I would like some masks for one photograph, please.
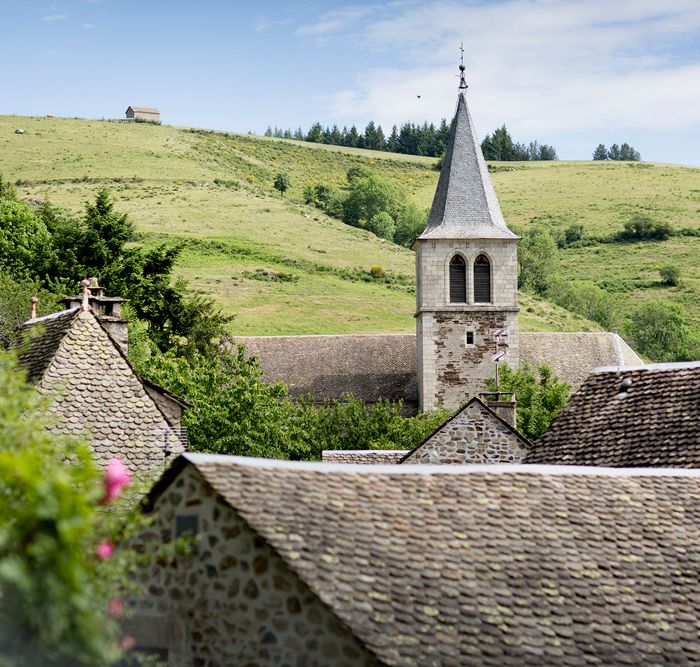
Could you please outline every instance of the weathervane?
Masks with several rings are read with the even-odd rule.
[[[464,72],[466,68],[465,67],[463,59],[464,54],[463,43],[464,42],[460,42],[460,52],[461,52],[459,69],[460,71],[459,78],[460,76],[459,91],[467,90],[468,86],[465,79]]]

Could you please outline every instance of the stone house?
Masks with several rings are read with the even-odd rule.
[[[517,237],[505,223],[468,108],[465,82],[461,75],[457,105],[427,226],[412,246],[416,253],[416,335],[267,336],[235,338],[252,354],[258,356],[266,381],[282,381],[289,386],[291,398],[306,396],[318,403],[351,393],[371,404],[382,398],[403,401],[406,415],[441,405],[455,410],[469,397],[486,391],[485,380],[495,376],[495,335],[501,339],[500,351],[508,351],[504,360],[512,366],[548,364],[560,379],[577,389],[595,366],[642,364],[642,359],[615,333],[596,332],[576,333],[523,333],[519,331],[517,281]]]
[[[104,297],[96,283],[92,286],[96,292],[93,296],[85,283],[83,297],[68,297],[67,301],[73,307],[44,317],[33,317],[22,325],[15,345],[29,381],[35,385],[38,391],[51,399],[49,414],[56,419],[51,431],[84,437],[90,442],[96,461],[104,466],[112,457],[119,456],[132,472],[142,472],[150,468],[165,465],[185,449],[186,439],[180,423],[181,411],[188,403],[138,376],[126,357],[126,321],[121,318],[119,306],[123,300]]]
[[[322,461],[327,463],[388,464],[474,464],[521,463],[532,444],[514,428],[515,406],[513,402],[510,421],[503,418],[487,402],[478,397],[473,397],[460,410],[441,425],[419,445],[412,450],[326,450],[322,452]],[[498,405],[504,405],[506,401],[500,401]]]
[[[139,106],[130,106],[126,109],[125,116],[126,120],[134,120],[139,119],[151,121],[159,123],[160,121],[160,113],[158,109],[154,108]]]
[[[171,666],[221,667],[231,665],[333,667],[372,665],[411,667],[479,665],[694,664],[700,661],[700,554],[694,547],[700,539],[700,471],[614,469],[532,465],[454,466],[364,466],[297,463],[185,453],[167,470],[148,496],[154,521],[142,538],[160,545],[189,530],[199,537],[194,551],[171,562],[154,560],[140,575],[146,590],[124,627],[141,650],[160,655]]]
[[[525,463],[542,463],[626,467],[700,468],[700,361],[652,364],[622,368],[617,366],[595,369],[542,436],[530,449],[525,459]]]

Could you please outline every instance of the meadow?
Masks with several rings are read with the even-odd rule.
[[[438,176],[433,159],[186,128],[91,120],[0,116],[0,173],[18,185],[19,196],[35,203],[47,200],[78,215],[101,186],[110,189],[119,208],[134,220],[140,243],[184,242],[177,273],[194,287],[215,297],[225,312],[237,315],[231,329],[240,334],[403,332],[414,330],[413,252],[327,216],[302,202],[305,185],[322,182],[342,189],[348,169],[359,164],[375,170],[423,208],[429,208]],[[583,225],[588,235],[609,235],[637,212],[670,222],[674,228],[700,228],[700,168],[644,163],[588,162],[493,163],[492,175],[507,222],[522,231],[538,226],[556,233],[575,223]],[[602,244],[559,250],[560,269],[565,278],[594,280],[618,296],[625,305],[664,296],[685,304],[700,329],[700,268],[697,261],[700,238],[675,236],[664,242]],[[595,330],[599,327],[537,297],[521,294],[521,322],[524,330]],[[670,262],[681,268],[681,284],[676,288],[661,285],[657,269]],[[286,171],[292,184],[283,198],[272,186],[275,174]],[[382,267],[388,278],[378,282],[369,271],[374,266]]]

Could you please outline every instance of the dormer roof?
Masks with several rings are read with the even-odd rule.
[[[506,226],[468,108],[465,93],[460,93],[447,144],[440,175],[427,226],[417,240],[452,239],[518,239],[516,235]]]

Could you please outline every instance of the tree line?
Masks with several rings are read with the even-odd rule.
[[[621,145],[615,143],[608,148],[602,143],[596,147],[593,153],[593,161],[609,160],[616,161],[641,161],[641,154],[626,142]]]
[[[437,126],[433,123],[416,124],[408,122],[398,125],[394,124],[390,133],[387,137],[382,126],[370,121],[362,132],[354,124],[349,129],[345,126],[341,129],[336,125],[324,127],[320,122],[314,123],[305,133],[300,126],[296,131],[268,126],[263,136],[301,140],[316,143],[431,157],[441,157],[444,153],[451,126],[444,117]],[[514,142],[504,125],[485,137],[481,144],[486,160],[558,160],[554,147],[533,141],[526,144]]]

